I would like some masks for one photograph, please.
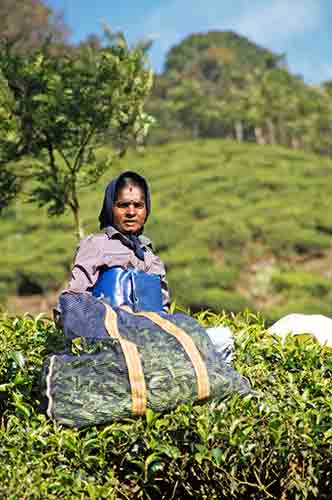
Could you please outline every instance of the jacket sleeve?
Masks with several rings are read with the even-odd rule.
[[[68,287],[64,292],[85,292],[96,283],[99,275],[100,259],[100,251],[98,247],[98,240],[91,235],[81,241],[75,256],[71,274],[71,278],[69,282]]]

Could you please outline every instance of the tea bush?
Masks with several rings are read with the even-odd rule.
[[[332,353],[311,341],[300,343],[290,336],[284,345],[266,331],[263,319],[248,313],[237,316],[204,312],[197,316],[203,325],[228,324],[235,333],[236,348],[235,367],[252,381],[253,393],[243,398],[234,395],[221,403],[214,401],[192,407],[182,405],[170,413],[158,414],[148,411],[145,418],[131,419],[79,431],[60,426],[49,421],[40,409],[38,386],[39,374],[46,353],[63,349],[63,338],[49,319],[27,316],[13,318],[3,315],[0,320],[0,379],[1,409],[0,444],[0,498],[5,500],[148,499],[297,499],[332,499]]]
[[[303,290],[310,293],[314,297],[326,297],[332,290],[331,280],[327,278],[315,275],[316,274],[300,271],[293,271],[287,272],[274,273],[272,280],[272,283],[276,291],[291,290],[299,292]]]
[[[213,308],[216,312],[225,307],[230,311],[239,311],[244,303],[249,303],[251,308],[271,315],[271,305],[277,304],[279,316],[295,310],[305,312],[299,308],[303,303],[317,309],[316,286],[296,286],[296,294],[292,293],[292,303],[296,307],[291,310],[287,285],[276,291],[271,287],[269,300],[265,301],[254,293],[257,287],[252,265],[271,257],[278,267],[288,262],[290,272],[311,272],[318,281],[328,278],[332,264],[330,206],[332,184],[326,181],[331,171],[331,160],[302,152],[269,146],[263,147],[218,139],[181,142],[147,147],[142,154],[130,152],[119,164],[115,164],[97,185],[84,189],[81,195],[82,214],[87,233],[98,231],[98,215],[102,201],[104,188],[109,179],[128,168],[136,170],[147,177],[151,185],[153,209],[146,226],[146,232],[153,240],[169,271],[169,280],[173,298],[186,307]],[[43,292],[61,289],[66,282],[77,243],[72,228],[71,214],[67,213],[59,218],[49,218],[44,210],[26,203],[22,199],[4,213],[0,231],[1,262],[0,271],[0,297],[24,290],[24,279],[29,278]],[[99,154],[106,155],[109,150],[106,146]],[[325,310],[322,300],[320,313]],[[246,280],[249,274],[253,280]],[[185,280],[186,290],[182,292]]]

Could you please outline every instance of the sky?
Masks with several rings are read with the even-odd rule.
[[[289,69],[293,74],[302,75],[307,83],[316,84],[328,79],[332,79],[332,53],[330,49],[332,38],[332,0],[113,0],[47,0],[48,5],[57,10],[63,10],[65,19],[72,32],[72,42],[78,42],[91,33],[102,33],[102,24],[106,23],[115,31],[121,30],[125,33],[127,40],[131,43],[144,38],[152,38],[154,42],[150,52],[151,65],[156,72],[162,72],[165,56],[169,49],[190,34],[212,30],[231,30],[247,37],[252,41],[279,54],[285,54]]]

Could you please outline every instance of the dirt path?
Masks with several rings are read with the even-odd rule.
[[[52,293],[44,295],[18,296],[9,296],[7,300],[6,306],[6,310],[11,314],[15,314],[19,315],[21,314],[28,313],[34,316],[40,313],[43,313],[50,317],[53,317],[52,309],[56,306],[58,298],[58,293]]]

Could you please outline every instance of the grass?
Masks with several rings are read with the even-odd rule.
[[[117,173],[128,168],[136,170],[148,178],[152,191],[152,212],[145,231],[154,240],[157,250],[166,263],[173,298],[182,306],[198,310],[204,307],[219,312],[224,309],[237,312],[247,307],[256,311],[263,311],[269,321],[289,312],[321,312],[328,315],[332,308],[332,296],[329,284],[332,259],[331,244],[332,224],[329,208],[332,191],[332,185],[326,181],[332,169],[332,162],[317,156],[270,146],[263,147],[220,140],[201,140],[148,147],[144,153],[130,153],[92,189],[81,193],[83,216],[87,233],[98,231],[97,219],[106,182]],[[76,244],[70,213],[56,219],[48,218],[45,211],[20,201],[3,214],[0,232],[0,241],[3,263],[0,270],[1,294],[5,295],[28,289],[29,281],[44,293],[61,288],[67,280]]]

